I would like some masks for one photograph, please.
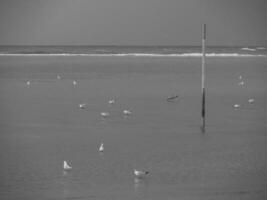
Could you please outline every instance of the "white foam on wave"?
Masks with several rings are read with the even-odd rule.
[[[56,56],[62,57],[67,56],[65,57],[72,56],[76,56],[95,57],[201,57],[203,53],[190,53],[170,54],[165,54],[145,53],[127,53],[107,54],[71,54],[67,53],[49,54],[14,54],[4,53],[0,53],[0,56],[23,56],[28,57],[41,56],[45,57],[49,56],[53,56],[58,57]],[[229,53],[207,53],[206,56],[209,57],[267,57],[267,55],[261,54],[249,54]]]
[[[243,48],[241,48],[241,50],[250,51],[256,51],[256,49],[245,47]]]

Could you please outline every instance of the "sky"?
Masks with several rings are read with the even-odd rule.
[[[201,28],[203,23],[207,23],[207,45],[253,45],[262,46],[267,45],[267,0],[0,0],[0,45],[201,45]]]

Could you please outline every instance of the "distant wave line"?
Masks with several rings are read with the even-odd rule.
[[[172,54],[168,54],[148,53],[117,53],[103,54],[81,53],[77,54],[69,53],[54,53],[48,54],[50,53],[44,54],[31,54],[25,53],[27,54],[5,53],[0,53],[0,56],[49,56],[82,56],[87,57],[85,56],[92,57],[201,57],[203,53],[188,53]],[[206,56],[209,57],[267,57],[267,55],[259,54],[249,54],[229,53],[207,53]]]

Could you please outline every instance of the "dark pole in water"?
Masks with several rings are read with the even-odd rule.
[[[202,127],[205,132],[205,60],[206,54],[205,50],[206,34],[206,24],[203,24],[203,28],[202,43],[202,114],[201,112],[202,118]]]

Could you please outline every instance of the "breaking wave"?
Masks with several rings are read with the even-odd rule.
[[[77,54],[73,53],[45,53],[41,54],[35,53],[30,54],[26,53],[25,54],[21,53],[0,53],[0,56],[26,56],[24,57],[31,56],[75,56],[94,57],[201,57],[203,53],[190,53],[170,54],[166,54],[146,53],[117,53],[111,54],[113,53],[103,54],[81,53]],[[267,57],[267,55],[259,54],[250,54],[230,53],[207,53],[206,56],[209,57]]]

